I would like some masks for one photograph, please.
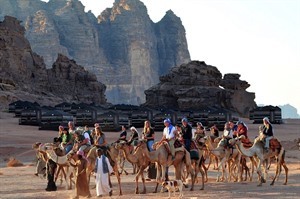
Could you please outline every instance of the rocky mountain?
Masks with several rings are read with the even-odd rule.
[[[88,70],[96,74],[98,80],[102,82],[107,86],[106,92],[107,100],[113,103],[138,104],[145,102],[144,90],[145,90],[159,82],[159,76],[165,74],[173,67],[190,61],[190,56],[188,51],[184,28],[180,19],[170,9],[162,19],[162,20],[156,23],[152,22],[147,13],[147,9],[141,1],[137,0],[115,0],[113,7],[105,10],[96,18],[91,12],[85,13],[83,4],[78,0],[51,0],[47,3],[39,0],[1,0],[0,13],[0,18],[6,15],[10,15],[15,17],[22,21],[26,31],[26,37],[29,41],[33,50],[43,57],[48,69],[55,62],[58,53],[75,60],[78,64],[83,66]]]
[[[191,62],[172,68],[168,74],[160,77],[160,83],[145,91],[146,97],[146,102],[144,106],[155,108],[161,107],[184,110],[206,109],[211,107],[231,110],[238,113],[239,115],[248,117],[249,110],[250,110],[256,107],[255,98],[255,94],[247,92],[246,90],[250,85],[245,81],[239,79],[241,75],[237,74],[225,74],[223,78],[221,73],[216,67],[208,65],[204,62],[196,61],[191,61]]]
[[[85,69],[74,61],[63,55],[59,54],[51,69],[47,69],[42,57],[32,51],[29,41],[24,37],[25,29],[15,17],[6,16],[4,21],[0,23],[0,100],[1,108],[5,107],[13,101],[20,100],[36,101],[42,105],[53,105],[63,101],[74,102],[84,102],[89,103],[93,102],[97,104],[106,104],[105,91],[105,85],[97,81],[96,76]]]

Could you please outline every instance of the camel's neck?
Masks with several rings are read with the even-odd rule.
[[[208,150],[213,154],[217,156],[219,156],[223,154],[224,152],[224,147],[219,146],[215,147],[212,145],[212,142],[210,138],[208,138],[207,142],[206,142]]]
[[[130,153],[129,146],[126,146],[126,145],[121,149],[123,149],[126,159],[131,163],[136,163],[138,162],[138,158],[137,158],[136,154],[134,155]]]
[[[143,146],[142,152],[150,162],[154,162],[158,160],[157,156],[157,152],[155,151],[149,152],[147,148],[147,146],[145,146],[144,148]],[[142,146],[139,147],[142,148]],[[137,151],[139,151],[138,149]]]
[[[68,158],[67,155],[63,156],[58,156],[55,152],[54,150],[48,150],[46,151],[50,159],[54,161],[55,163],[60,164],[66,164],[68,162]]]
[[[237,143],[236,144],[237,148],[242,155],[249,157],[251,157],[255,155],[255,151],[253,150],[255,145],[254,144],[251,148],[247,149],[244,147],[242,142],[240,141]]]

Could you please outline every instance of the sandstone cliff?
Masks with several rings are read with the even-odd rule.
[[[75,61],[70,59],[63,55],[59,55],[56,61],[51,69],[47,69],[42,57],[33,52],[27,39],[24,37],[25,29],[16,18],[7,16],[3,22],[0,22],[0,103],[2,108],[8,105],[9,103],[18,99],[38,102],[42,105],[53,105],[63,101],[74,102],[84,102],[89,103],[93,102],[97,104],[106,104],[106,99],[104,94],[105,90],[105,85],[97,81],[97,79],[95,75],[88,72],[81,66],[77,65]]]
[[[190,61],[190,57],[185,36],[185,30],[180,19],[172,11],[168,11],[161,21],[154,24],[147,14],[147,9],[141,1],[137,0],[115,0],[113,7],[105,10],[96,18],[91,12],[85,13],[83,4],[78,0],[51,0],[47,3],[37,0],[2,0],[0,10],[0,18],[8,14],[22,20],[26,30],[26,36],[30,42],[34,51],[43,56],[46,64],[49,68],[57,58],[57,54],[59,53],[69,57],[90,71],[96,74],[98,80],[107,85],[106,96],[110,102],[115,103],[139,104],[145,102],[144,90],[159,82],[159,76],[166,73],[171,68],[177,65]]]
[[[249,110],[256,107],[256,104],[254,100],[256,94],[247,92],[246,90],[250,85],[245,81],[239,80],[240,74],[225,74],[222,80],[222,75],[216,67],[204,64],[206,62],[192,61],[191,62],[172,68],[168,74],[160,77],[160,83],[145,91],[146,97],[146,102],[144,106],[153,108],[162,107],[184,110],[195,110],[205,108],[211,108],[209,107],[228,109],[238,113],[243,116],[248,116]]]

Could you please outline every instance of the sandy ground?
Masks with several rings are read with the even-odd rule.
[[[18,118],[14,118],[13,114],[0,112],[0,199],[27,198],[70,198],[74,196],[74,190],[65,190],[65,183],[57,183],[58,187],[58,191],[54,192],[45,192],[47,180],[34,176],[35,168],[34,163],[35,157],[35,153],[31,148],[32,144],[38,141],[43,143],[52,141],[52,138],[56,136],[58,132],[52,131],[39,131],[38,127],[18,125]],[[195,191],[190,191],[186,187],[184,190],[184,198],[189,198],[193,199],[200,198],[214,198],[218,197],[227,198],[299,198],[300,194],[300,153],[294,140],[300,137],[300,120],[284,120],[285,123],[280,125],[274,125],[275,133],[280,140],[287,151],[286,156],[286,160],[289,171],[288,185],[283,185],[284,175],[283,171],[278,182],[277,180],[274,186],[269,185],[270,179],[275,173],[273,164],[269,172],[268,182],[261,187],[257,187],[256,174],[253,182],[243,182],[239,183],[229,182],[216,182],[216,172],[211,166],[208,174],[209,180],[205,185],[204,191],[200,191],[200,184],[195,184]],[[155,186],[155,181],[146,182],[147,190],[147,194],[134,194],[135,183],[134,180],[134,175],[121,175],[123,196],[118,196],[118,188],[116,178],[112,176],[113,188],[113,194],[112,198],[167,198],[169,193],[152,193]],[[244,120],[248,126],[251,140],[257,135],[259,124],[253,124],[248,120]],[[25,166],[15,167],[7,167],[7,162],[11,156],[22,162]],[[105,132],[109,142],[115,141],[119,134],[115,132]],[[90,185],[93,198],[97,198],[93,180]],[[130,165],[126,163],[126,168],[131,174],[132,170]],[[161,132],[156,132],[156,139],[161,138]],[[103,198],[110,198],[108,196]]]

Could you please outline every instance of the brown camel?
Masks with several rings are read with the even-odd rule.
[[[168,145],[167,143],[157,146],[157,142],[153,147],[158,146],[156,147],[155,151],[149,152],[146,146],[146,141],[145,143],[143,140],[140,144],[145,146],[143,147],[138,147],[137,150],[143,150],[143,152],[150,162],[156,163],[157,172],[156,177],[156,183],[157,181],[156,187],[154,193],[156,193],[157,192],[158,184],[165,180],[166,167],[171,166],[169,165],[174,165],[175,171],[175,178],[179,180],[183,178],[182,172],[182,168],[184,163],[185,163],[187,170],[191,175],[192,185],[190,190],[192,191],[194,187],[195,177],[195,173],[192,167],[191,168],[191,163],[190,152],[186,151],[182,146],[181,151],[177,151],[175,154],[175,158],[173,161],[168,149]]]
[[[122,142],[122,141],[117,144],[117,148],[123,151],[124,153],[125,158],[131,163],[137,166],[137,173],[135,177],[136,186],[135,191],[136,194],[146,194],[146,188],[145,183],[144,172],[145,168],[149,165],[150,161],[147,159],[143,153],[143,150],[148,150],[146,146],[147,145],[139,145],[136,147],[140,147],[143,149],[141,150],[137,150],[132,154],[130,151],[130,147],[127,142]],[[139,192],[138,181],[140,176],[141,176],[143,185],[143,191],[141,192]]]
[[[240,152],[244,155],[250,157],[255,156],[255,155],[259,158],[258,164],[257,171],[259,178],[259,182],[258,186],[261,186],[263,182],[266,182],[266,169],[267,165],[263,164],[266,163],[268,159],[275,156],[277,158],[276,173],[270,185],[274,185],[274,181],[278,176],[280,172],[281,166],[283,166],[285,170],[286,177],[285,178],[284,185],[288,184],[287,183],[288,177],[288,169],[285,163],[284,157],[285,155],[285,150],[281,145],[279,141],[275,138],[278,141],[275,141],[276,145],[273,145],[277,147],[273,148],[271,145],[271,149],[267,152],[264,148],[264,143],[259,139],[255,139],[254,143],[252,147],[248,149],[245,149],[241,141],[241,139],[242,139],[246,138],[242,134],[242,136],[230,140],[231,144],[235,144]],[[264,176],[262,176],[261,167],[262,163],[264,166]],[[272,142],[270,139],[270,146]]]
[[[120,175],[117,162],[117,158],[119,153],[119,150],[115,148],[115,144],[108,145],[108,150],[107,150],[109,158],[108,156],[108,158],[111,164],[118,181],[119,190],[119,194],[120,196],[122,195],[121,182]],[[90,176],[92,172],[93,172],[95,168],[95,164],[97,156],[97,147],[92,147],[88,153],[87,156],[87,158],[89,161],[87,169],[88,182],[90,182]]]

